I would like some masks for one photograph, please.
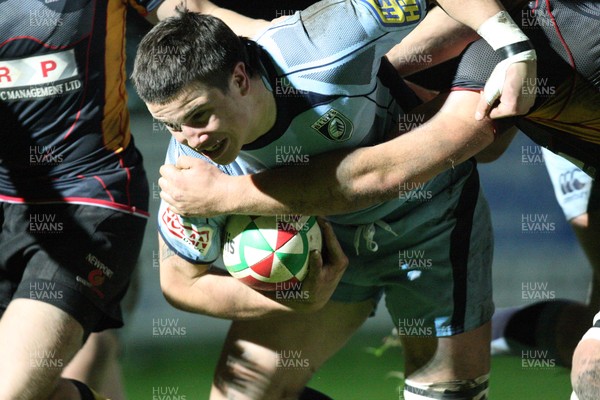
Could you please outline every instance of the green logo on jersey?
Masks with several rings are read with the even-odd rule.
[[[314,123],[310,126],[329,140],[340,142],[348,140],[352,136],[353,130],[353,125],[351,120],[335,109],[331,109],[323,115]]]

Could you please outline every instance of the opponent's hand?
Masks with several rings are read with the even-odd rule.
[[[491,118],[501,118],[525,114],[535,102],[537,74],[537,56],[532,44],[512,18],[507,11],[501,11],[482,23],[477,30],[478,34],[487,42],[502,59],[496,66],[485,85],[481,98],[476,110],[475,119],[482,120],[487,114]]]
[[[481,94],[480,100],[476,110],[475,118],[480,121],[488,115],[492,119],[509,117],[521,115],[527,113],[534,103],[536,98],[536,87],[537,65],[535,60],[530,60],[518,62],[514,62],[510,59],[505,59],[497,65],[486,83],[484,90]]]
[[[300,289],[301,295],[298,300],[280,301],[296,311],[307,312],[313,312],[322,308],[330,299],[348,265],[348,259],[344,253],[337,239],[330,223],[318,217],[318,222],[321,229],[323,244],[321,252],[314,250],[310,253],[308,274],[303,281]]]
[[[205,218],[227,213],[223,208],[227,199],[226,182],[230,177],[222,172],[215,166],[197,158],[186,156],[181,156],[174,165],[163,165],[160,169],[161,177],[158,182],[161,189],[160,196],[170,207],[175,213],[185,216],[201,215]]]

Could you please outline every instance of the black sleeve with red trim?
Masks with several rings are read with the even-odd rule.
[[[463,54],[458,65],[451,85],[453,90],[482,90],[496,65],[502,60],[484,40],[478,40],[470,45]]]
[[[552,11],[548,11],[545,4],[540,3],[535,10],[530,10],[527,6],[512,13],[514,19],[533,44],[538,56],[537,67],[536,91],[537,98],[532,110],[537,109],[553,92],[547,88],[556,88],[573,77],[577,70],[584,78],[593,81],[594,76],[598,74],[598,38],[592,31],[587,33],[582,31],[593,29],[597,22],[591,23],[586,19],[581,10],[575,10],[570,2],[562,0],[552,0]],[[460,59],[452,84],[453,89],[482,89],[494,68],[502,59],[484,40],[478,40],[467,47]],[[600,0],[581,1],[600,15]]]
[[[479,92],[483,89],[487,80],[498,62],[503,60],[492,48],[488,43],[483,40],[478,40],[470,45],[463,53],[458,64],[452,81],[451,90],[466,90]],[[492,120],[494,127],[494,137],[496,138],[510,127],[517,121],[513,118],[507,118],[500,120]]]
[[[472,90],[476,91],[483,90],[485,83],[496,65],[501,59],[484,40],[480,40],[473,43],[467,47],[461,56],[409,76],[406,79],[429,89],[444,92],[450,89],[455,90]]]

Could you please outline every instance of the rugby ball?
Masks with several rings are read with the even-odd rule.
[[[226,223],[223,251],[223,263],[231,275],[255,289],[265,291],[288,290],[298,288],[308,272],[309,256],[310,251],[314,249],[321,250],[322,243],[321,232],[315,217],[289,215],[283,216],[251,216],[231,215]]]

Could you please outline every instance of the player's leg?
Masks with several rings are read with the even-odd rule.
[[[0,208],[0,308],[0,387],[0,400],[47,399],[52,393],[65,399],[78,399],[76,387],[66,382],[60,384],[59,379],[61,369],[82,344],[84,335],[82,326],[67,313],[59,308],[36,299],[38,297],[62,297],[62,293],[52,289],[51,285],[40,287],[34,285],[29,287],[31,294],[15,300],[13,298],[21,283],[23,276],[27,274],[28,260],[36,260],[34,246],[37,241],[28,223],[30,218],[26,206],[1,203]],[[49,271],[41,265],[35,265],[37,272],[43,274]]]
[[[108,397],[112,400],[123,400],[125,397],[121,374],[121,367],[119,359],[120,353],[120,342],[118,334],[115,330],[107,330],[105,331],[91,334],[84,345],[66,367],[62,374],[63,378],[74,379],[83,382],[89,386],[96,389]]]
[[[343,303],[331,301],[317,312],[308,314],[294,314],[257,321],[237,321],[233,322],[226,340],[216,372],[210,400],[226,399],[235,394],[236,399],[297,400],[314,372],[328,359],[340,349],[373,311],[374,303],[371,299],[358,303]]]
[[[0,387],[0,400],[100,400],[105,399],[82,383],[60,378],[60,371],[80,347],[83,339],[83,329],[77,321],[65,312],[49,304],[30,299],[15,299],[9,306],[0,321],[0,341],[2,345],[0,364],[0,373],[3,378]],[[28,316],[23,324],[23,314]],[[39,329],[42,325],[46,329]]]
[[[405,354],[405,380],[404,399],[487,399],[490,368],[490,323],[493,310],[491,275],[493,240],[489,208],[479,188],[478,176],[474,168],[468,173],[469,165],[462,165],[447,174],[462,176],[454,185],[434,196],[406,220],[405,235],[413,241],[405,244],[399,256],[404,278],[385,287],[386,303],[402,341]]]
[[[437,338],[402,337],[405,361],[405,383],[404,396],[407,400],[414,399],[441,398],[446,397],[437,397],[443,389],[454,393],[447,398],[456,398],[458,392],[465,396],[460,399],[487,399],[488,385],[488,377],[490,370],[489,346],[491,333],[491,323],[487,322],[484,326],[468,332],[450,337]]]
[[[37,206],[10,205],[10,218],[6,218],[0,232],[0,272],[2,284],[2,302],[9,303],[0,322],[0,375],[0,399],[12,400],[17,399],[59,399],[63,400],[92,398],[92,392],[84,385],[60,379],[61,372],[83,343],[89,332],[122,325],[119,303],[124,294],[141,245],[145,220],[115,211],[95,207],[67,205]],[[52,216],[52,225],[21,223],[30,220],[30,214]],[[10,290],[6,291],[6,282],[10,282]]]
[[[101,332],[91,334],[84,345],[67,366],[63,372],[62,377],[78,380],[98,390],[112,400],[122,400],[126,399],[120,360],[121,354],[121,339],[118,330],[111,329]],[[125,297],[121,303],[124,313],[124,321],[132,313],[136,305],[139,289],[139,266],[132,274],[130,286]]]
[[[600,306],[600,248],[597,244],[600,239],[600,228],[597,211],[600,194],[598,188],[589,176],[567,160],[545,149],[542,149],[546,165],[554,190],[556,198],[564,213],[566,218],[570,223],[593,269],[593,279],[591,283],[591,294],[587,303],[576,302],[569,300],[555,300],[537,303],[524,307],[515,307],[498,311],[494,316],[494,328],[492,351],[496,353],[511,352],[518,353],[524,348],[536,348],[546,350],[550,357],[567,366],[571,366],[573,352],[579,340],[589,327],[588,323]]]
[[[588,327],[584,321],[589,320],[594,313],[586,304],[568,300],[553,300],[535,303],[529,306],[504,309],[494,316],[494,332],[492,344],[492,354],[513,354],[520,355],[522,351],[529,349],[538,349],[544,351],[539,353],[567,367],[571,366],[573,352],[579,340]],[[499,316],[504,315],[504,320],[500,320]]]
[[[600,308],[600,247],[598,244],[600,241],[600,204],[596,204],[600,201],[600,185],[593,181],[591,195],[587,213],[574,218],[570,221],[572,226],[581,246],[585,253],[592,267],[592,283],[588,303],[588,308],[595,311]]]
[[[556,345],[558,358],[565,365],[570,366],[574,350],[583,334],[588,330],[589,322],[600,307],[600,248],[598,244],[600,240],[600,187],[586,174],[568,161],[544,148],[543,153],[546,166],[553,185],[556,198],[575,233],[582,248],[592,268],[592,278],[589,295],[586,303],[571,302],[557,318],[556,329],[549,332],[553,341],[551,345]]]
[[[0,354],[0,376],[2,376],[0,387],[0,399],[5,400],[45,399],[56,389],[62,368],[74,355],[82,344],[84,332],[80,324],[68,314],[52,305],[35,300],[23,299],[17,299],[12,301],[0,321],[0,343],[2,343]],[[59,398],[59,393],[55,393],[55,397]],[[63,397],[66,399],[79,397]]]

